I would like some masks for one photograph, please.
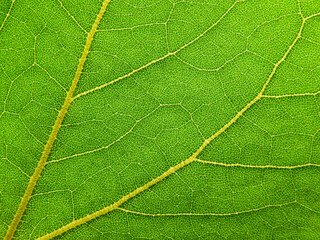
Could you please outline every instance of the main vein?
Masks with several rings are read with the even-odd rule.
[[[253,99],[242,109],[227,123],[223,127],[210,137],[204,141],[202,145],[187,159],[176,165],[170,168],[165,172],[147,183],[124,196],[116,202],[104,208],[86,216],[82,218],[73,221],[68,224],[63,226],[60,228],[37,239],[38,240],[45,240],[53,238],[66,232],[78,226],[101,216],[119,208],[122,204],[146,190],[160,182],[164,179],[176,172],[180,169],[193,162],[198,161],[197,157],[207,145],[216,138],[223,133],[241,117],[248,109],[262,98],[264,97],[263,93],[270,82],[280,64],[284,61],[296,43],[301,37],[301,34],[304,27],[305,23],[308,18],[303,18],[300,11],[299,13],[302,18],[302,22],[300,28],[296,37],[286,51],[282,57],[275,65],[261,89],[257,96]]]
[[[93,92],[102,89],[119,81],[125,78],[127,78],[136,73],[148,67],[169,57],[170,56],[174,56],[181,51],[191,45],[197,41],[218,24],[223,20],[226,16],[236,5],[240,0],[236,0],[227,10],[224,14],[220,16],[220,18],[213,24],[203,32],[192,40],[173,52],[170,52],[163,56],[157,59],[150,62],[145,65],[133,70],[129,73],[123,76],[117,78],[109,82],[91,89],[84,92],[80,93],[73,98],[73,100]]]
[[[2,30],[7,20],[10,15],[11,11],[16,0],[12,0],[12,2],[8,12],[6,15],[6,16],[1,26],[0,27],[0,32]]]
[[[91,44],[93,40],[94,35],[96,32],[99,24],[106,10],[106,8],[110,0],[105,0],[103,3],[99,13],[90,31],[87,36],[86,43],[76,71],[75,76],[73,80],[62,107],[58,115],[52,130],[41,157],[35,170],[31,177],[23,197],[22,198],[20,204],[12,221],[9,227],[6,235],[4,239],[7,240],[12,239],[17,228],[22,218],[28,204],[30,200],[35,187],[40,176],[44,168],[55,141],[60,128],[64,118],[72,102],[72,98],[78,83],[86,60],[88,55]]]

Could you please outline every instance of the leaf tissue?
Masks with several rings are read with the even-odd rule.
[[[320,239],[320,2],[316,0],[169,0],[0,0],[0,236],[5,239],[209,239]]]

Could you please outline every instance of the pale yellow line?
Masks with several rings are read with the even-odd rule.
[[[40,240],[50,239],[78,226],[98,217],[116,209],[125,202],[134,197],[140,193],[148,189],[152,186],[160,182],[164,179],[177,171],[187,165],[196,160],[196,158],[205,147],[215,138],[221,134],[230,126],[251,106],[261,98],[258,96],[246,105],[241,111],[237,113],[235,117],[217,132],[209,138],[205,140],[203,144],[199,148],[191,157],[172,167],[161,175],[142,186],[138,188],[132,192],[126,195],[115,203],[111,205],[84,217],[74,221],[42,237],[37,239]]]
[[[320,211],[318,211],[314,209],[312,209],[312,208],[301,203],[298,202],[296,203],[303,207],[313,212],[320,214]]]
[[[107,149],[112,146],[118,142],[126,136],[131,133],[132,133],[132,131],[136,125],[135,123],[134,125],[131,129],[114,141],[106,146],[105,146],[95,149],[80,153],[65,157],[62,158],[49,161],[46,163],[49,164],[59,162],[64,160],[76,157],[78,157],[89,154],[99,151],[104,150],[102,149]]]
[[[136,69],[129,73],[125,75],[111,81],[107,83],[89,90],[81,93],[77,95],[73,98],[73,100],[85,95],[86,95],[92,92],[99,90],[115,83],[125,78],[127,78],[134,74],[135,73],[140,71],[145,68],[166,58],[169,56],[174,55],[174,53],[168,53],[168,54],[158,59],[154,60],[143,66],[137,69]]]
[[[47,240],[62,234],[67,231],[78,226],[107,213],[116,209],[122,204],[154,185],[161,181],[176,171],[192,162],[195,159],[191,157],[175,166],[170,168],[170,169],[141,187],[138,188],[132,192],[126,195],[119,200],[113,204],[100,210],[86,216],[82,218],[76,220],[54,231],[39,238],[37,239],[40,240]]]
[[[63,4],[61,0],[58,0],[60,4],[61,8],[63,8],[66,12],[79,27],[79,28],[87,34],[89,33],[79,24],[79,23],[75,18],[68,10]]]
[[[258,168],[263,169],[267,168],[282,169],[291,169],[307,167],[312,166],[316,167],[320,167],[320,164],[310,163],[303,164],[299,165],[287,166],[267,165],[255,165],[239,164],[237,163],[231,164],[219,162],[210,161],[198,159],[195,160],[195,161],[206,164],[210,164],[219,166],[230,167],[235,167],[254,168]]]
[[[263,97],[263,93],[274,74],[279,65],[283,62],[293,47],[300,37],[305,22],[304,18],[297,36],[289,47],[282,58],[275,65],[271,73],[267,79],[260,92],[255,98],[251,101],[240,111],[225,125],[217,132],[207,139],[204,142],[192,156],[178,164],[172,167],[161,175],[142,186],[138,188],[132,192],[124,196],[116,202],[102,209],[95,212],[84,217],[71,222],[54,231],[37,239],[40,240],[50,239],[62,234],[76,227],[89,221],[97,218],[119,208],[119,206],[126,202],[130,199],[134,197],[153,186],[185,166],[197,160],[196,158],[201,152],[210,142],[221,134],[241,117],[245,111],[246,111],[255,103]]]
[[[11,92],[12,87],[15,81],[30,69],[34,66],[34,64],[30,66],[16,77],[12,80],[5,98],[4,103],[3,111],[0,115],[0,119],[6,112],[6,107],[9,96]],[[4,69],[3,70],[5,73]],[[8,76],[6,73],[5,74]]]
[[[209,31],[219,23],[235,6],[239,1],[235,1],[233,5],[220,17],[217,21],[202,33],[191,41],[181,47],[177,50],[173,52],[167,54],[162,57],[152,61],[145,65],[137,69],[136,69],[125,75],[113,80],[112,81],[102,85],[76,95],[73,99],[75,99],[88,94],[106,87],[119,81],[125,78],[127,78],[136,73],[148,67],[149,66],[154,64],[165,59],[170,56],[175,55],[182,50],[195,42],[202,37]]]
[[[9,16],[14,4],[16,0],[12,0],[12,3],[8,12],[0,28],[0,33],[3,28],[5,24],[5,23],[7,20]]]
[[[262,97],[262,95],[274,74],[275,74],[276,70],[280,64],[284,61],[293,47],[299,39],[301,36],[302,31],[305,24],[306,19],[304,18],[302,18],[302,23],[297,36],[287,50],[284,55],[275,65],[270,75],[264,85],[261,91],[258,96]]]
[[[317,13],[312,15],[305,18],[307,20],[317,16],[320,16],[320,12]]]
[[[33,175],[31,177],[29,183],[23,196],[17,211],[15,215],[4,239],[7,240],[12,239],[17,228],[22,218],[28,203],[30,201],[32,193],[35,187],[48,158],[60,128],[63,120],[72,101],[72,97],[75,91],[76,87],[81,75],[83,68],[85,62],[95,33],[97,29],[103,15],[110,0],[103,1],[103,3],[100,11],[93,25],[91,30],[88,34],[86,42],[81,58],[80,58],[76,73],[69,91],[68,92],[63,105],[58,115],[54,125],[52,131],[46,144],[44,150]]]
[[[262,95],[263,98],[280,98],[293,97],[308,96],[315,96],[319,94],[320,92],[320,91],[318,91],[314,93],[299,93],[293,94],[277,95]]]
[[[47,162],[47,164],[59,162],[64,160],[68,159],[85,155],[94,153],[109,148],[118,142],[129,134],[132,133],[137,124],[144,119],[149,116],[156,111],[159,107],[157,107],[148,114],[140,119],[136,121],[130,129],[125,133],[117,139],[115,140],[111,143],[106,146],[105,146],[95,149],[80,153],[58,159],[55,159]]]
[[[117,210],[120,210],[128,213],[146,216],[157,217],[174,216],[172,217],[179,216],[216,216],[221,217],[226,216],[237,215],[247,213],[254,212],[268,208],[273,207],[281,207],[297,203],[296,201],[291,201],[293,202],[290,202],[282,204],[269,204],[259,208],[255,208],[253,209],[236,212],[224,213],[158,213],[160,214],[149,213],[134,211],[118,207]]]

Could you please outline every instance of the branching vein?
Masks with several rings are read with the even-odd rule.
[[[23,197],[15,215],[4,239],[7,240],[12,239],[17,228],[22,218],[28,204],[30,200],[35,187],[45,165],[57,136],[63,120],[72,102],[72,98],[76,88],[82,72],[94,35],[96,32],[103,15],[110,0],[103,1],[103,3],[100,11],[94,23],[90,32],[88,33],[86,42],[81,58],[80,58],[76,73],[71,86],[68,92],[63,105],[60,111],[53,127],[52,131],[46,144],[44,150],[33,175],[31,177]]]
[[[280,64],[284,61],[300,37],[306,21],[306,18],[302,17],[301,12],[300,14],[302,21],[300,28],[296,37],[280,60],[274,65],[274,67],[263,86],[258,95],[253,99],[228,122],[222,128],[207,139],[203,143],[189,158],[174,166],[169,168],[168,170],[159,176],[142,186],[124,196],[120,199],[112,204],[102,209],[95,212],[84,217],[71,222],[52,232],[47,234],[37,239],[40,240],[50,239],[57,236],[62,234],[80,225],[97,218],[114,210],[118,209],[121,205],[137,195],[155,185],[187,165],[193,162],[200,161],[196,159],[198,156],[207,145],[216,138],[223,133],[232,125],[253,105],[261,99],[266,88],[270,82]],[[217,23],[212,26],[208,29],[202,34],[189,43],[183,46],[179,51],[187,46],[191,44],[201,37],[214,26],[234,7],[237,2],[237,0],[218,21]],[[111,82],[78,95],[75,98],[79,97],[112,84]],[[131,75],[135,72],[131,72],[130,75]],[[170,54],[172,55],[176,53],[176,52]],[[152,61],[149,65],[153,64]],[[164,59],[167,55],[163,57]],[[121,77],[123,78],[127,76]]]
[[[274,166],[268,165],[262,166],[238,164],[229,164],[202,160],[198,159],[199,154],[216,138],[225,132],[230,127],[250,108],[262,98],[276,98],[302,96],[316,96],[320,91],[313,93],[290,94],[279,96],[272,96],[264,95],[265,90],[272,79],[277,69],[286,58],[301,37],[301,34],[306,21],[311,18],[320,15],[320,13],[304,18],[301,13],[301,8],[299,14],[301,16],[302,22],[297,35],[280,60],[274,66],[257,96],[249,102],[227,123],[222,128],[205,140],[202,144],[190,157],[176,165],[171,167],[165,172],[147,183],[124,196],[120,199],[112,204],[102,209],[74,221],[39,238],[43,240],[52,238],[62,234],[78,226],[101,216],[115,210],[120,210],[129,213],[156,217],[157,216],[182,216],[186,215],[191,216],[209,215],[218,216],[233,215],[250,212],[258,211],[265,208],[274,207],[280,207],[291,204],[297,203],[296,201],[275,205],[268,205],[258,208],[244,211],[229,213],[198,213],[156,214],[139,212],[125,209],[119,206],[146,190],[155,185],[192,162],[197,162],[228,167],[270,168],[289,169],[307,167],[312,166],[319,167],[320,165],[310,163],[294,166]],[[91,44],[100,22],[105,12],[110,0],[105,0],[102,4],[102,6],[90,31],[87,35],[86,43],[70,88],[66,95],[65,101],[58,115],[41,157],[35,170],[30,180],[20,204],[5,237],[6,240],[12,239],[17,228],[20,223],[38,180],[46,164],[54,143],[56,139],[64,118],[71,104],[75,99],[106,87],[132,75],[154,64],[180,52],[182,50],[195,42],[202,37],[222,20],[241,0],[237,0],[217,21],[197,37],[174,52],[170,52],[162,57],[152,61],[145,65],[127,74],[102,85],[81,93],[75,96],[74,94],[85,64]],[[131,132],[132,127],[128,132],[109,145],[101,148],[84,153],[78,154],[70,157],[78,156],[97,151],[107,148]],[[0,28],[1,31],[9,15],[15,1],[16,0],[12,0],[12,4],[6,17]],[[79,26],[85,31],[68,11],[63,6],[60,0],[61,5]]]
[[[94,88],[76,95],[73,99],[75,99],[88,94],[106,87],[119,81],[123,79],[127,78],[136,73],[152,65],[169,57],[170,56],[175,55],[185,48],[192,44],[201,38],[209,31],[222,21],[222,20],[235,6],[239,1],[235,1],[233,5],[220,17],[217,21],[202,33],[191,41],[187,43],[175,51],[167,54],[162,57],[152,61],[145,65],[139,68],[134,70],[127,74],[100,86]]]

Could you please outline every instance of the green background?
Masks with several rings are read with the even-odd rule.
[[[274,68],[297,36],[304,17],[312,16],[306,22],[301,36],[274,74],[264,94],[274,96],[303,94],[278,98],[263,98],[247,110],[241,118],[206,147],[197,158],[205,161],[228,164],[240,164],[240,166],[225,166],[217,164],[193,162],[150,189],[128,201],[121,207],[132,212],[116,210],[65,233],[61,239],[314,239],[320,239],[320,94],[316,94],[320,89],[320,1],[301,0],[250,0],[238,2],[227,12],[235,1],[217,0],[125,0],[113,0],[108,6],[93,41],[76,93],[81,93],[111,81],[183,47],[177,54],[165,58],[114,84],[78,98],[71,104],[48,161],[21,222],[15,235],[17,239],[34,239],[109,205],[191,156],[204,141],[227,123],[258,94]],[[36,166],[73,78],[89,31],[101,7],[102,2],[79,0],[58,1],[16,0],[10,12],[12,1],[0,0],[0,43],[0,237],[5,235]],[[266,164],[284,168],[265,168]],[[311,166],[293,167],[310,163]]]

